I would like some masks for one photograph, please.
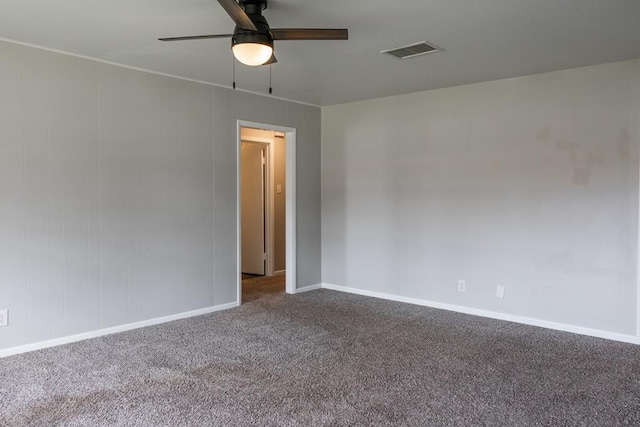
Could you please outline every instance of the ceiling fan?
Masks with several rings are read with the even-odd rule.
[[[291,28],[271,29],[267,21],[262,14],[262,10],[267,9],[267,0],[217,0],[236,24],[233,34],[224,34],[161,38],[160,41],[175,41],[220,38],[231,38],[232,51],[237,60],[244,64],[251,66],[267,65],[277,62],[273,53],[274,49],[274,40],[348,40],[348,29],[323,29]]]

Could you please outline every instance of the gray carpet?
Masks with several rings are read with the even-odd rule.
[[[640,347],[603,340],[376,299],[322,290],[294,296],[275,294],[227,311],[11,357],[0,360],[0,425],[23,426],[81,425],[102,426],[365,426],[374,425],[435,426],[459,425],[518,426],[537,425],[560,426],[611,426],[640,424]]]

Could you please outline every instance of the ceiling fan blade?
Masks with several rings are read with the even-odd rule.
[[[276,55],[272,55],[272,56],[268,61],[261,65],[270,65],[278,62],[276,57],[274,56]]]
[[[315,29],[293,28],[283,28],[281,29],[270,29],[274,40],[348,40],[348,29]]]
[[[236,24],[236,25],[245,30],[257,31],[256,27],[249,17],[238,3],[234,0],[217,0],[221,5]]]
[[[157,40],[161,41],[170,41],[193,40],[204,39],[225,38],[229,38],[233,36],[232,34],[220,34],[216,35],[206,35],[190,36],[180,37],[160,38]]]

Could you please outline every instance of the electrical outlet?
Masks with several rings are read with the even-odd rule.
[[[504,298],[505,290],[505,286],[499,285],[497,287],[496,293],[496,297],[501,299]]]
[[[0,327],[3,327],[8,326],[8,310],[6,309],[2,309],[4,310],[0,310]]]
[[[466,281],[464,280],[458,280],[458,291],[461,292],[466,292]]]

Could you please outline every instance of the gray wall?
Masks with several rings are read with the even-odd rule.
[[[21,345],[236,301],[236,119],[247,119],[298,128],[298,286],[320,283],[320,109],[166,77],[0,41],[0,309],[9,309],[10,326],[0,329],[0,349]]]
[[[236,277],[236,196],[236,137],[238,119],[261,123],[297,128],[296,154],[297,270],[297,288],[318,284],[321,280],[320,177],[320,132],[321,124],[319,108],[289,102],[216,87],[214,91],[214,114],[215,146],[214,169],[216,242],[215,271],[217,283],[227,283]],[[228,302],[236,300],[235,288],[226,287],[216,291],[217,301]]]
[[[640,61],[632,61],[405,95],[323,108],[322,127],[322,276],[325,283],[487,310],[631,335],[636,333],[638,209],[638,148],[640,141]],[[505,299],[495,298],[496,285],[506,285]],[[467,293],[457,292],[457,279],[467,280]]]

